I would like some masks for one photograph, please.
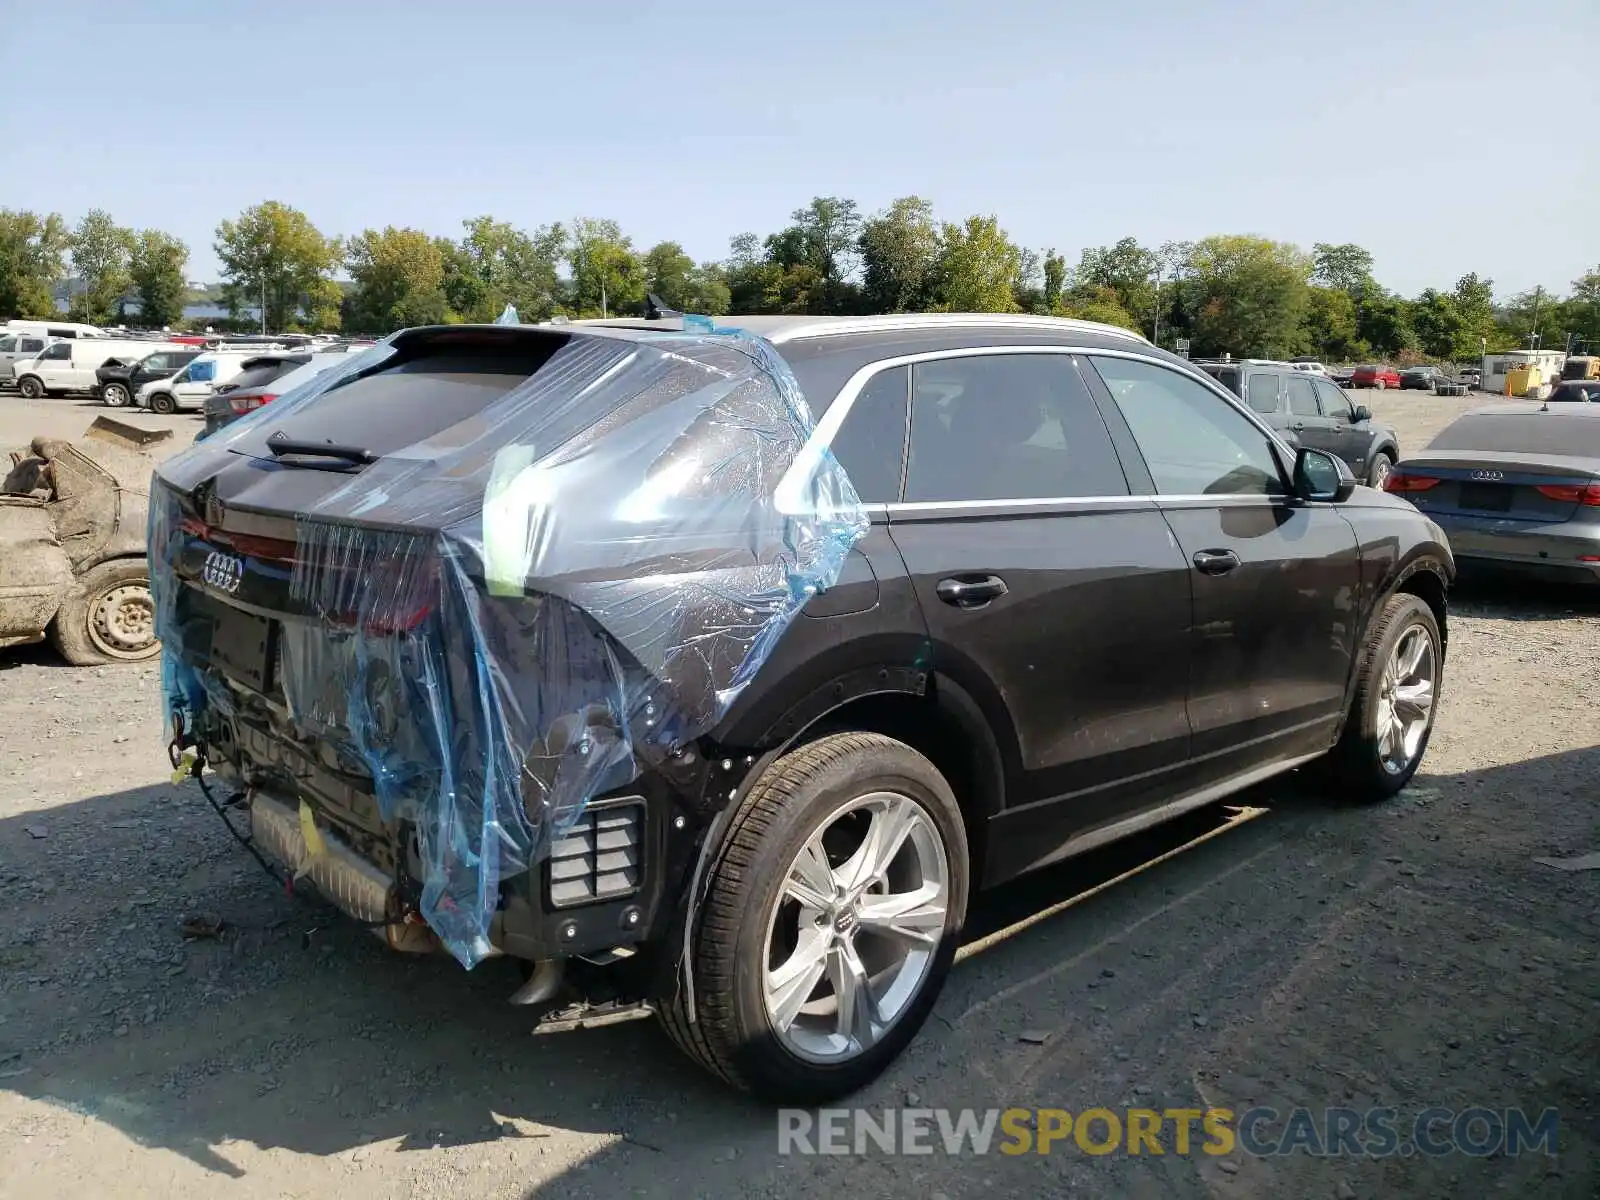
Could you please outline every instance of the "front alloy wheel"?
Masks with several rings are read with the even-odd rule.
[[[1339,741],[1327,760],[1341,797],[1358,802],[1380,801],[1400,791],[1411,779],[1423,759],[1433,726],[1441,686],[1444,643],[1438,622],[1430,607],[1418,594],[1400,593],[1389,595],[1373,622],[1361,652],[1355,696]]]
[[[1377,722],[1379,758],[1385,770],[1397,776],[1415,764],[1431,722],[1436,674],[1437,656],[1429,632],[1420,624],[1412,624],[1394,645],[1384,669],[1379,690]]]

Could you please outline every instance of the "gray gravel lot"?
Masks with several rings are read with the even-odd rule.
[[[1090,1156],[1067,1144],[1049,1156],[780,1158],[774,1116],[721,1088],[682,1060],[650,1023],[535,1039],[525,1012],[504,1003],[516,980],[508,963],[464,973],[453,962],[391,956],[367,934],[317,916],[273,889],[188,784],[172,786],[163,756],[156,667],[70,670],[43,647],[0,652],[0,886],[16,914],[0,931],[0,1200],[65,1196],[260,1197],[976,1196],[1305,1197],[1600,1196],[1600,871],[1564,872],[1533,861],[1600,851],[1600,598],[1539,588],[1456,595],[1439,725],[1421,774],[1396,801],[1376,809],[1345,808],[1310,780],[1280,779],[1241,799],[1265,812],[964,961],[911,1051],[857,1102],[864,1106],[1011,1107],[1393,1106],[1408,1117],[1430,1106],[1559,1109],[1558,1157]],[[983,897],[972,923],[979,934],[1078,893],[1219,823],[1221,810]],[[102,408],[0,395],[0,446],[38,433],[75,434]],[[1455,413],[1483,401],[1358,392],[1415,449]],[[196,912],[224,918],[222,938],[184,940],[179,923]],[[193,433],[195,417],[133,419]]]

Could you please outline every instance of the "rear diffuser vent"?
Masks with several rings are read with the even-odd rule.
[[[553,844],[549,860],[550,907],[559,909],[612,900],[635,893],[639,888],[643,806],[639,803],[627,803],[586,810],[575,825]]]

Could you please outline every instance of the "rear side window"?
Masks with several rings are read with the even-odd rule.
[[[846,471],[862,503],[891,503],[899,500],[904,461],[911,369],[903,366],[885,370],[871,377],[853,403],[831,446],[833,454]]]
[[[1070,358],[1060,354],[996,354],[937,360],[916,364],[912,371],[911,432],[905,495],[906,502],[1017,500],[1128,494],[1127,482],[1102,417]]]
[[[1275,374],[1260,372],[1247,375],[1247,399],[1250,406],[1258,412],[1266,414],[1274,413],[1278,410],[1279,390],[1279,380]]]
[[[1286,380],[1289,403],[1289,410],[1292,415],[1316,417],[1320,415],[1316,396],[1310,380],[1297,375]]]
[[[13,336],[0,338],[0,353],[11,352],[15,351],[18,339]]]

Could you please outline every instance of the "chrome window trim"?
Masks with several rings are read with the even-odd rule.
[[[814,515],[803,503],[806,482],[812,477],[865,385],[877,374],[901,366],[957,358],[1025,354],[1057,354],[1124,358],[1154,365],[1201,384],[1242,416],[1268,440],[1292,456],[1293,451],[1261,417],[1203,370],[1181,371],[1151,354],[1076,345],[1011,345],[1003,346],[972,346],[910,353],[870,362],[853,373],[841,388],[774,490],[776,510],[785,515]],[[926,508],[931,504],[1006,506],[1064,503],[1068,501],[1119,501],[1137,498],[1208,503],[1251,501],[1280,504],[1293,498],[1292,491],[1279,496],[1241,494],[1132,497],[1126,494],[1104,497],[1021,498],[998,500],[897,503],[867,506],[893,512],[911,507]]]

